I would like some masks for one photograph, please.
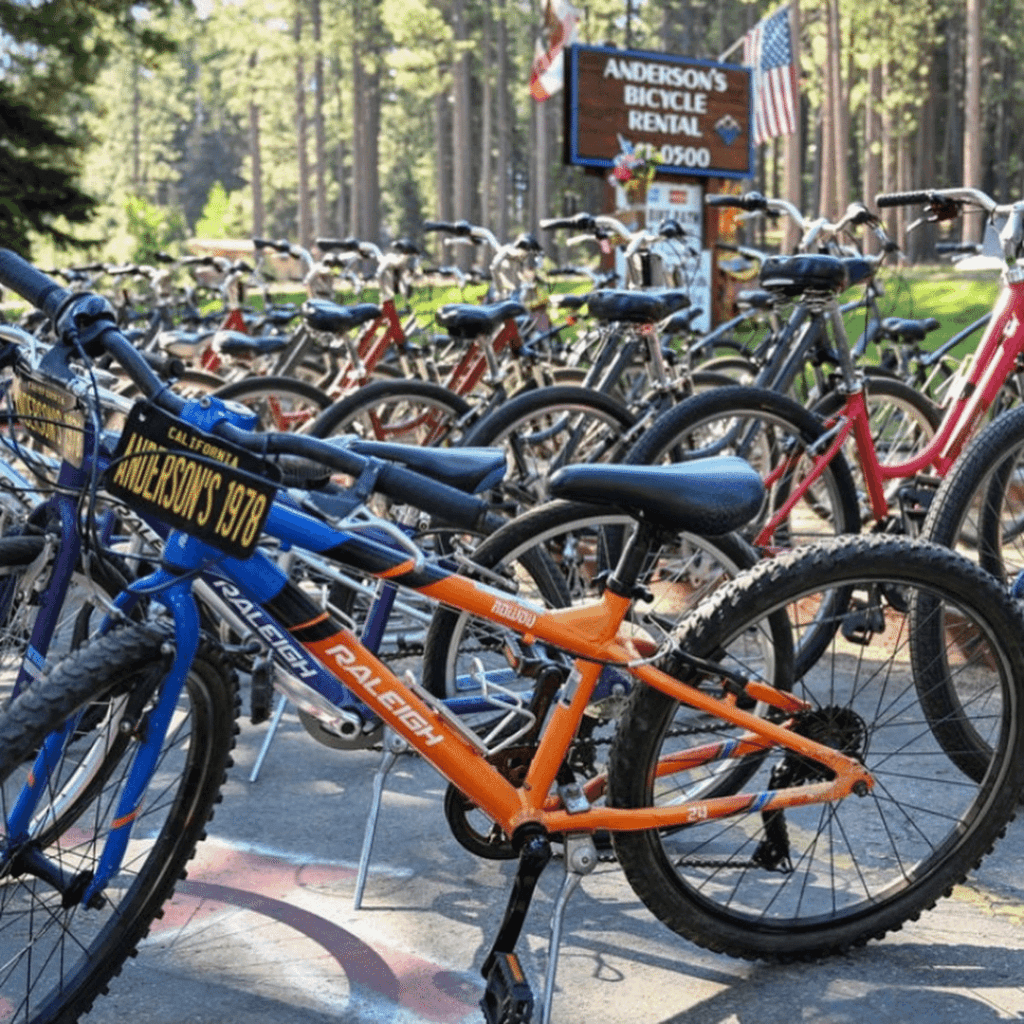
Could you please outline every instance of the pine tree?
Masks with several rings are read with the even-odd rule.
[[[96,79],[110,48],[111,31],[133,31],[143,48],[167,49],[167,41],[137,20],[142,6],[130,0],[95,0],[88,5],[75,0],[48,0],[33,4],[0,0],[0,46],[5,74],[0,82],[0,237],[5,245],[28,255],[31,232],[48,236],[61,246],[72,239],[59,223],[84,224],[97,204],[77,185],[78,155],[86,141],[73,125],[81,111],[85,86]],[[149,7],[164,9],[168,0],[153,0]]]

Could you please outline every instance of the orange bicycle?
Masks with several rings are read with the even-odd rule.
[[[88,404],[95,389],[67,369],[74,354],[103,348],[117,359],[147,397],[129,419],[106,480],[119,499],[142,513],[175,518],[158,570],[132,583],[113,605],[121,614],[147,600],[154,606],[143,622],[112,630],[36,680],[0,716],[0,1012],[9,1020],[40,1021],[84,1013],[131,953],[179,878],[213,808],[231,743],[231,681],[201,626],[191,584],[198,570],[222,574],[232,605],[320,709],[357,732],[385,727],[448,778],[466,813],[484,816],[519,860],[509,905],[483,966],[487,1024],[524,1024],[532,1019],[533,995],[514,953],[536,885],[557,841],[565,846],[566,879],[555,907],[542,1018],[548,1022],[564,907],[573,889],[597,862],[594,832],[608,830],[627,880],[649,908],[675,932],[715,950],[746,957],[812,958],[860,945],[917,917],[977,865],[1013,815],[1024,780],[1024,638],[1017,608],[995,581],[951,551],[897,537],[838,539],[763,562],[720,589],[680,620],[678,596],[660,570],[659,551],[678,532],[728,532],[757,512],[763,496],[760,479],[741,459],[671,467],[585,466],[564,468],[550,482],[554,496],[625,511],[637,524],[620,538],[611,571],[594,574],[594,597],[559,608],[523,596],[515,573],[457,567],[443,555],[436,558],[360,505],[375,489],[441,518],[473,499],[437,480],[447,453],[418,451],[419,472],[302,435],[250,433],[239,411],[214,399],[186,402],[163,389],[94,296],[73,296],[11,254],[0,251],[0,279],[54,317],[62,343],[41,367],[50,386]],[[345,623],[299,588],[258,545],[262,536],[276,537],[423,595],[442,606],[421,683],[401,678],[367,649]],[[930,726],[928,695],[964,683],[987,699],[949,708],[987,741],[988,760],[963,773]],[[274,488],[282,454],[313,460],[357,482],[333,512]],[[468,659],[468,677],[492,713],[470,723],[436,693]],[[514,563],[561,574],[535,531],[539,508],[503,528],[534,537]],[[797,673],[794,656],[802,629],[818,627],[823,608],[837,618],[817,661]],[[595,717],[614,733],[605,767],[584,748],[582,722]],[[197,499],[162,501],[188,474],[204,483]]]

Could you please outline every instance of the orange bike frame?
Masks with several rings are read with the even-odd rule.
[[[551,831],[638,830],[677,826],[742,812],[762,811],[841,799],[855,790],[864,794],[873,783],[869,772],[856,760],[740,709],[732,696],[713,697],[647,664],[631,664],[630,644],[617,638],[630,602],[607,591],[600,599],[569,608],[547,611],[464,577],[448,575],[427,583],[416,582],[414,589],[446,605],[513,629],[528,642],[546,642],[575,656],[575,670],[554,705],[522,785],[515,786],[489,761],[480,741],[437,700],[416,685],[403,683],[350,632],[342,629],[325,638],[301,642],[329,671],[509,834],[525,822],[537,822]],[[655,808],[629,809],[594,807],[576,814],[560,808],[552,793],[556,778],[605,664],[620,666],[638,681],[746,731],[739,739],[712,743],[663,759],[657,771],[661,776],[780,745],[826,765],[835,775],[832,781],[774,791],[746,793]],[[793,714],[809,706],[792,695],[755,680],[748,685],[748,695]],[[414,570],[411,561],[375,573],[397,581]],[[602,794],[606,780],[602,777],[587,782],[585,792],[591,801]]]

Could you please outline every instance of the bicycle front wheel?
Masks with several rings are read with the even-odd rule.
[[[955,463],[932,500],[922,531],[924,538],[960,551],[1007,585],[1012,585],[1024,568],[1024,407],[1018,407],[999,416],[976,436]]]
[[[678,636],[681,648],[749,678],[760,675],[746,657],[753,637],[769,637],[769,617],[786,609],[795,641],[819,608],[837,606],[830,596],[838,587],[853,594],[837,616],[828,647],[812,667],[788,681],[810,707],[789,717],[787,727],[864,763],[874,783],[865,796],[764,812],[757,810],[775,792],[832,778],[823,766],[775,747],[760,763],[750,786],[750,811],[674,829],[616,833],[615,849],[628,881],[643,901],[670,928],[705,947],[740,957],[794,960],[833,954],[887,934],[931,906],[980,862],[1013,816],[1024,778],[1024,722],[1019,681],[1024,670],[1024,638],[1019,614],[1002,589],[982,571],[946,549],[906,539],[878,536],[832,540],[767,561],[715,593],[686,623]],[[621,722],[610,759],[609,804],[633,808],[670,805],[687,792],[689,776],[665,768],[679,744],[676,723],[693,713],[656,690],[637,689]],[[990,751],[976,778],[964,772],[932,729],[923,704],[927,689],[969,684],[987,693],[986,716],[971,716],[971,727],[983,735]],[[913,634],[927,623],[936,645],[913,645]]]
[[[160,650],[170,635],[153,627],[131,626],[85,646],[18,697],[0,718],[0,797],[4,826],[0,883],[0,1021],[41,1023],[74,1020],[87,1011],[143,937],[184,871],[212,813],[228,766],[234,738],[237,697],[233,675],[220,655],[203,644],[190,671],[158,758],[155,774],[137,811],[121,869],[89,907],[81,899],[96,870],[143,730],[128,725],[144,721],[150,702],[144,695],[155,693],[168,663]],[[42,795],[27,829],[11,833],[12,810],[45,738],[65,725],[67,734],[57,762],[46,775]]]

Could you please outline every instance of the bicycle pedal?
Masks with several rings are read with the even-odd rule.
[[[872,637],[885,631],[885,619],[883,609],[877,604],[867,606],[853,609],[843,616],[841,627],[842,635],[847,641],[865,646],[871,643]]]
[[[270,716],[273,697],[273,664],[267,659],[260,659],[252,666],[250,678],[250,720],[252,724],[256,725],[268,720]]]
[[[484,995],[480,1002],[486,1024],[528,1024],[532,1019],[534,1002],[533,995],[517,956],[512,952],[503,953],[493,952],[485,971],[486,987]]]

